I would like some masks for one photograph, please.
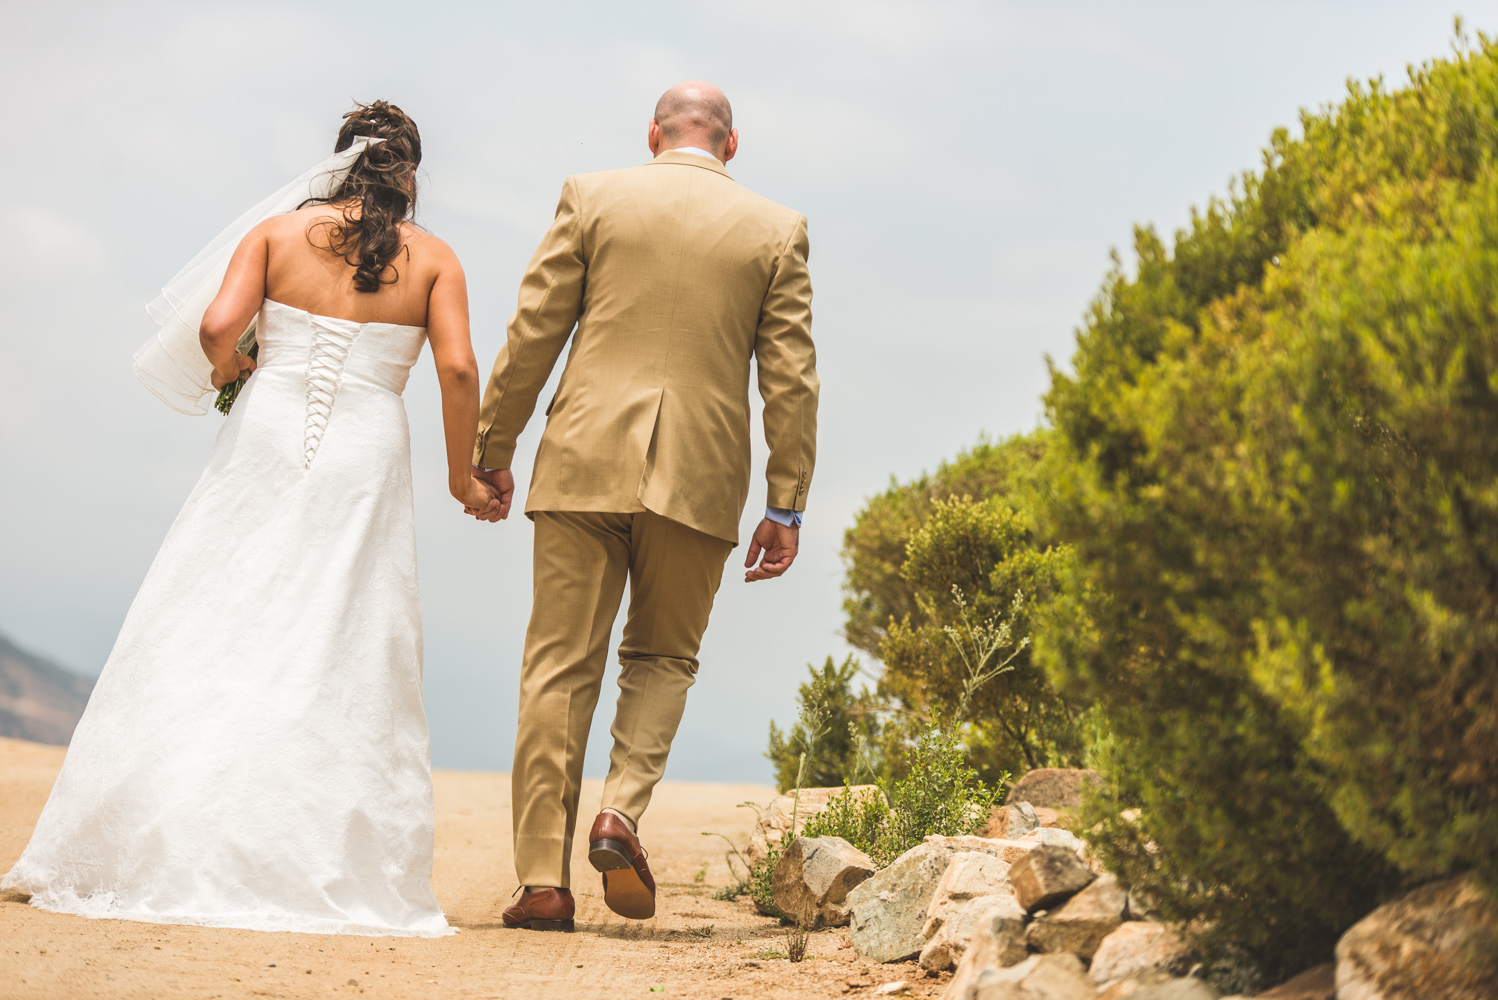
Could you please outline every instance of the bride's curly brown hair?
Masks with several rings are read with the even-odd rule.
[[[311,224],[306,235],[310,243],[340,256],[355,269],[352,283],[358,292],[373,292],[400,279],[393,262],[405,248],[401,227],[414,213],[416,194],[414,173],[421,160],[421,142],[416,123],[397,106],[378,99],[348,112],[338,134],[334,152],[346,150],[358,136],[375,136],[385,141],[369,146],[356,161],[338,189],[328,198],[309,199],[301,205],[325,203],[342,204],[342,223],[326,220]],[[321,246],[313,236],[317,230],[327,241]]]

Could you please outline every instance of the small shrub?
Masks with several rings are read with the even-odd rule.
[[[747,890],[757,912],[763,915],[784,920],[787,916],[776,906],[773,896],[773,878],[775,870],[786,849],[794,838],[787,832],[779,841],[768,843],[766,857],[751,868]]]
[[[787,957],[790,962],[797,963],[805,960],[809,938],[809,931],[803,922],[798,921],[793,927],[787,929],[786,933],[787,945]]]
[[[889,790],[890,814],[884,837],[877,846],[876,862],[886,864],[930,835],[954,836],[975,834],[985,825],[1008,773],[1001,774],[996,785],[986,785],[967,761],[966,749],[956,733],[933,724],[917,740],[910,752],[910,771]]]
[[[826,810],[807,821],[804,836],[839,836],[866,854],[882,868],[929,835],[954,836],[975,834],[983,827],[998,796],[997,788],[986,785],[966,762],[966,750],[959,736],[934,724],[919,736],[909,751],[909,772],[886,791],[889,804],[877,795],[856,795],[847,784],[843,795],[832,798]]]
[[[797,787],[804,752],[806,758],[800,787],[832,787],[856,778],[859,767],[859,747],[877,740],[880,730],[878,701],[866,688],[855,694],[852,683],[861,666],[851,654],[839,665],[830,655],[820,668],[808,664],[809,680],[800,685],[797,697],[799,718],[805,718],[808,709],[815,709],[826,731],[807,753],[805,725],[800,721],[786,733],[771,721],[767,756],[774,768],[777,788],[784,794]]]
[[[888,825],[890,810],[884,796],[876,794],[856,794],[849,783],[845,783],[845,792],[832,798],[824,811],[809,819],[802,835],[809,837],[835,836],[845,840],[871,857]]]

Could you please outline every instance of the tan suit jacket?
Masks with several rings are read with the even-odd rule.
[[[740,187],[719,162],[694,154],[668,150],[644,166],[567,178],[553,224],[532,259],[484,396],[473,461],[482,468],[509,468],[522,430],[570,334],[573,341],[538,451],[525,511],[650,511],[735,544],[750,481],[750,359],[756,360],[769,454],[767,505],[803,511],[813,472],[819,385],[812,342],[806,218]]]

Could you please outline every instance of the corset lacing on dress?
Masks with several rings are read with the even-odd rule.
[[[327,427],[351,349],[363,327],[358,325],[328,323],[324,317],[309,315],[312,337],[307,366],[307,401],[304,444],[304,467],[309,469]]]

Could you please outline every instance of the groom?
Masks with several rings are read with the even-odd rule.
[[[750,364],[755,361],[769,451],[767,509],[749,544],[745,581],[773,579],[792,566],[813,466],[819,385],[812,342],[806,218],[740,187],[724,167],[739,147],[729,102],[712,84],[686,81],[662,95],[646,133],[653,160],[640,167],[569,177],[552,225],[532,259],[485,394],[474,455],[475,474],[499,489],[505,515],[515,488],[510,468],[518,437],[570,335],[572,343],[537,454],[525,511],[535,523],[533,607],[524,652],[512,787],[515,861],[523,894],[502,916],[506,926],[571,931],[574,913],[569,866],[586,742],[604,673],[609,636],[628,579],[630,593],[608,776],[590,838],[590,863],[603,874],[606,904],[621,916],[642,919],[655,915],[655,885],[634,829],[659,781],[698,668],[697,653],[750,488]]]

